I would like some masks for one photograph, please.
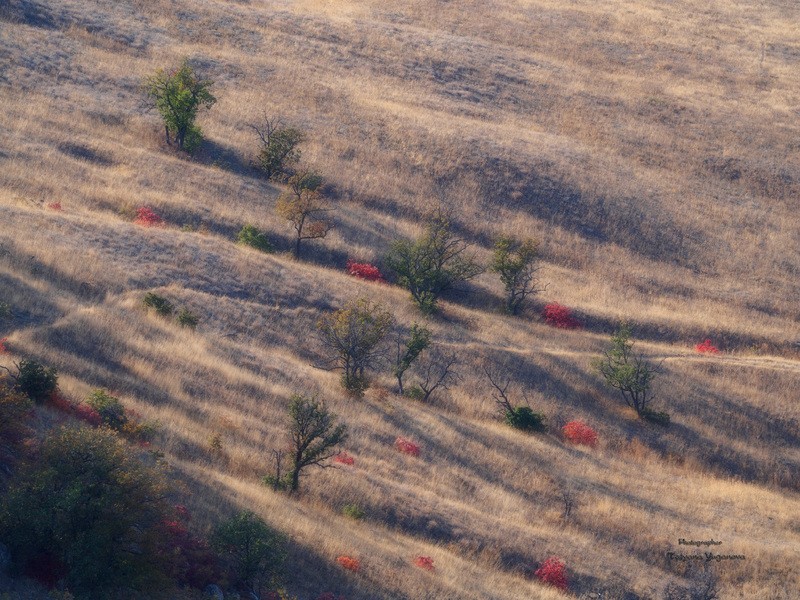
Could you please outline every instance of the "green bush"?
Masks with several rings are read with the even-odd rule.
[[[664,427],[668,427],[671,421],[670,416],[667,412],[660,411],[656,411],[646,407],[641,411],[641,417],[646,420]]]
[[[47,368],[35,361],[22,359],[18,366],[18,373],[16,377],[16,387],[33,401],[41,403],[48,399],[51,394],[57,389],[58,376],[55,368]]]
[[[425,393],[420,386],[415,384],[410,386],[404,390],[403,395],[408,398],[415,400],[420,401],[425,397]]]
[[[177,320],[181,327],[188,327],[194,330],[199,323],[199,317],[187,309],[186,308],[182,308],[177,316]]]
[[[75,597],[89,599],[122,597],[116,593],[120,588],[140,590],[163,587],[166,583],[163,561],[157,558],[162,523],[167,514],[162,474],[133,457],[128,446],[110,430],[81,427],[65,427],[54,432],[45,441],[35,460],[10,487],[0,506],[0,538],[8,546],[15,571],[54,581],[63,580]]]
[[[144,295],[143,303],[145,307],[154,309],[156,313],[162,316],[170,316],[174,310],[174,305],[164,297],[153,292],[149,292]]]
[[[529,406],[518,406],[505,413],[505,420],[508,425],[517,429],[528,431],[534,431],[541,432],[546,430],[546,426],[544,423],[544,416],[539,413],[535,413]]]
[[[237,236],[237,243],[249,246],[266,253],[271,253],[274,249],[272,245],[265,234],[252,225],[246,223]]]
[[[342,513],[347,516],[356,520],[362,519],[365,515],[365,511],[361,507],[356,504],[346,504],[342,509]]]
[[[86,403],[100,415],[103,423],[115,430],[120,431],[124,428],[128,420],[126,416],[124,407],[119,399],[111,395],[105,390],[101,389],[97,389],[88,396]]]

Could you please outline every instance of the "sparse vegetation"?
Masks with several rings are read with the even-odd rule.
[[[385,353],[382,343],[394,324],[394,316],[380,304],[374,304],[363,298],[349,303],[343,308],[320,319],[317,325],[320,340],[331,357],[328,362],[342,372],[341,382],[344,389],[356,396],[361,396],[370,384],[365,371],[375,366]]]
[[[454,232],[450,218],[443,211],[438,211],[429,218],[425,233],[415,241],[401,240],[394,243],[386,260],[390,268],[396,275],[400,284],[409,290],[415,303],[425,313],[431,313],[436,310],[438,300],[442,293],[451,289],[458,284],[473,278],[483,271],[474,257],[467,254],[468,244]]]
[[[191,153],[198,149],[203,140],[202,131],[195,123],[200,108],[209,108],[217,101],[211,91],[213,82],[198,75],[189,63],[188,59],[184,59],[180,66],[174,70],[160,69],[145,80],[145,91],[164,120],[166,143],[171,144],[171,135],[180,149]]]
[[[168,299],[154,292],[147,292],[142,300],[145,307],[153,309],[158,315],[165,317],[172,315],[175,307]]]
[[[178,324],[182,327],[187,327],[193,330],[195,329],[199,323],[199,317],[195,314],[186,308],[182,308],[179,312],[177,316],[177,320]]]

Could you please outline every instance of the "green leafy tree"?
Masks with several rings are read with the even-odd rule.
[[[264,587],[275,585],[280,577],[286,557],[286,538],[272,529],[260,518],[252,512],[243,511],[217,526],[211,537],[212,545],[229,564],[234,580],[259,598]]]
[[[611,337],[611,348],[604,353],[603,357],[594,362],[594,366],[610,387],[619,390],[626,403],[636,411],[639,417],[646,418],[650,414],[661,414],[650,411],[648,407],[653,398],[652,393],[652,382],[658,370],[641,356],[633,354],[633,343],[630,339],[631,335],[631,327],[623,321]]]
[[[18,374],[15,376],[17,389],[26,395],[32,400],[39,403],[45,402],[58,386],[58,379],[57,370],[53,367],[46,367],[35,361],[24,359],[17,366]]]
[[[387,258],[388,267],[397,275],[398,282],[409,290],[414,301],[423,312],[430,313],[436,310],[438,300],[441,294],[458,284],[474,277],[483,272],[483,268],[476,263],[474,257],[466,255],[468,244],[454,233],[449,218],[441,211],[437,211],[429,220],[424,234],[417,241],[401,240],[394,243]]]
[[[162,117],[165,127],[166,142],[170,144],[172,135],[181,150],[192,152],[198,148],[202,140],[202,130],[194,123],[200,108],[209,108],[217,101],[210,90],[213,84],[211,80],[200,77],[189,64],[188,59],[184,59],[180,66],[175,70],[171,71],[160,69],[145,80],[145,90]]]
[[[330,413],[323,403],[298,395],[293,395],[290,400],[289,410],[290,422],[289,434],[292,463],[289,479],[289,486],[292,491],[298,490],[302,470],[311,465],[324,467],[327,460],[339,454],[335,447],[345,441],[348,437],[346,424],[336,424],[336,416]]]
[[[413,323],[409,333],[409,338],[405,341],[398,335],[396,342],[396,358],[393,373],[397,380],[400,395],[404,394],[403,379],[405,373],[419,357],[423,351],[429,347],[431,339],[431,333],[429,329],[423,325],[417,323]]]
[[[38,573],[63,580],[77,598],[111,598],[119,588],[143,590],[164,585],[164,566],[157,558],[162,522],[166,514],[165,489],[161,473],[137,460],[126,445],[109,429],[93,429],[82,427],[67,427],[55,431],[45,441],[33,464],[21,474],[8,491],[0,509],[0,538],[8,547],[17,571]]]
[[[537,289],[538,283],[536,276],[539,267],[537,262],[539,257],[537,243],[530,239],[520,243],[507,236],[503,236],[498,239],[496,243],[490,270],[499,275],[506,291],[506,310],[511,314],[515,315],[519,313],[527,297],[541,290]]]
[[[364,298],[349,303],[343,308],[321,318],[317,325],[320,340],[328,352],[332,355],[329,361],[335,368],[342,371],[342,386],[349,392],[357,396],[361,396],[368,386],[365,370],[372,368],[385,352],[382,342],[393,326],[394,316],[380,304],[373,304]]]
[[[307,138],[301,130],[286,126],[278,119],[270,119],[265,117],[263,123],[259,125],[251,125],[252,129],[258,134],[261,144],[258,156],[258,165],[268,179],[285,179],[293,174],[293,166],[300,162],[301,150],[297,147]]]
[[[303,170],[290,177],[288,183],[288,189],[280,195],[275,206],[277,214],[291,223],[295,233],[294,258],[300,258],[301,252],[301,243],[305,240],[325,238],[333,226],[333,221],[323,217],[333,210],[326,202],[320,191],[321,177],[310,171]]]
[[[90,394],[85,402],[98,413],[103,423],[118,431],[122,429],[128,421],[123,404],[119,399],[109,394],[107,390],[97,389]]]

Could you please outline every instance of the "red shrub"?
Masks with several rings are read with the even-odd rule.
[[[149,207],[141,207],[137,209],[137,215],[133,222],[136,224],[147,227],[162,226],[165,224],[163,219],[154,212]]]
[[[377,267],[368,263],[358,263],[351,259],[347,260],[347,269],[350,275],[369,281],[385,283],[386,281]]]
[[[74,412],[75,406],[65,397],[57,390],[50,395],[50,403],[53,407],[62,412],[71,414]]]
[[[354,465],[355,461],[353,457],[346,452],[341,452],[334,457],[334,462],[337,463],[350,466]]]
[[[61,211],[62,210],[62,206],[60,202],[53,202],[48,204],[47,203],[47,208],[51,210],[57,211]]]
[[[560,590],[567,590],[568,585],[565,565],[561,560],[556,557],[549,557],[534,573],[539,580],[555,587]]]
[[[719,353],[719,349],[713,345],[710,339],[707,339],[703,342],[695,345],[695,352],[702,353],[715,354]]]
[[[395,441],[395,448],[400,452],[411,455],[417,457],[420,455],[420,449],[419,445],[415,444],[411,441],[403,437],[398,437]]]
[[[577,329],[581,327],[581,323],[572,315],[572,310],[565,306],[555,303],[550,303],[545,306],[542,313],[546,323],[557,328],[570,329]]]
[[[81,403],[82,404],[75,405],[73,410],[75,417],[95,427],[102,425],[102,418],[99,412],[88,405]]]
[[[586,424],[580,421],[571,421],[562,428],[562,432],[565,438],[572,443],[586,445],[591,447],[595,447],[598,440],[598,433]]]
[[[435,571],[434,561],[431,557],[423,556],[417,556],[414,561],[415,566],[430,571]]]
[[[360,571],[360,561],[354,557],[344,556],[337,557],[336,561],[344,568],[351,571],[356,572]]]
[[[172,579],[184,585],[188,585],[194,588],[201,589],[213,581],[218,581],[221,573],[217,560],[207,541],[190,532],[183,521],[179,518],[174,520],[166,518],[161,525],[160,543],[157,553],[159,562],[164,565]],[[180,515],[179,507],[186,511],[185,507],[176,506],[176,512]]]
[[[5,337],[0,339],[0,354],[7,354],[10,352],[9,351],[6,345],[8,339],[9,338]]]

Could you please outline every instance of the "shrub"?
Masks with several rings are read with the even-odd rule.
[[[435,570],[434,562],[432,558],[428,556],[417,556],[414,560],[414,565],[425,570],[431,571]]]
[[[0,354],[7,354],[10,352],[9,351],[7,347],[8,339],[9,338],[5,337],[4,338],[0,338]]]
[[[568,587],[565,564],[561,560],[556,557],[550,557],[535,571],[534,575],[542,582],[555,587],[560,590],[565,591]]]
[[[268,179],[282,179],[291,174],[293,165],[299,162],[302,154],[298,147],[305,139],[305,134],[298,129],[283,125],[279,119],[265,119],[262,125],[251,125],[251,127],[258,135],[261,143],[261,147],[258,156],[258,165]]]
[[[468,244],[454,233],[450,219],[441,211],[437,211],[428,221],[425,233],[415,241],[403,240],[394,242],[386,259],[389,267],[397,276],[399,284],[408,289],[418,307],[425,313],[436,312],[438,300],[442,293],[465,281],[473,278],[483,272],[483,268],[478,265],[474,257],[466,254]]]
[[[61,202],[53,202],[47,204],[47,208],[54,211],[61,211],[62,207]]]
[[[81,403],[74,406],[72,412],[76,418],[94,427],[100,426],[103,422],[102,417],[98,411],[86,404]]]
[[[542,313],[546,323],[554,327],[565,329],[577,329],[581,328],[581,323],[573,316],[570,308],[557,303],[550,303],[545,306]]]
[[[159,316],[170,316],[174,310],[174,306],[168,299],[153,292],[149,292],[144,295],[143,303],[145,307],[154,309]]]
[[[529,406],[518,406],[505,413],[505,420],[507,424],[514,428],[526,431],[542,432],[546,430],[546,426],[544,423],[544,415],[534,412]]]
[[[537,289],[538,283],[536,275],[540,268],[537,263],[539,257],[537,243],[530,239],[520,243],[507,236],[504,236],[497,240],[490,269],[499,276],[504,286],[506,294],[506,301],[505,308],[508,313],[515,315],[519,313],[527,297],[541,290]]]
[[[16,570],[52,582],[63,578],[71,592],[84,597],[97,598],[117,597],[111,590],[122,588],[140,590],[159,586],[163,581],[164,564],[156,558],[161,523],[166,513],[164,480],[160,472],[143,464],[131,455],[130,449],[110,430],[81,427],[68,427],[52,432],[44,442],[33,464],[23,472],[9,490],[0,509],[0,538],[9,548]]]
[[[351,259],[349,259],[346,264],[348,273],[353,276],[367,281],[385,283],[387,282],[377,267],[368,263],[358,263]]]
[[[18,371],[16,378],[16,387],[33,401],[40,403],[45,402],[57,388],[58,382],[57,370],[53,367],[47,368],[35,361],[22,359],[17,367]]]
[[[343,308],[321,318],[317,324],[320,341],[333,356],[329,362],[342,372],[341,384],[351,394],[358,397],[362,396],[369,384],[364,371],[372,367],[384,353],[382,342],[394,324],[394,316],[380,304],[373,304],[363,298],[349,303]]]
[[[152,210],[148,207],[143,206],[136,209],[136,216],[133,222],[138,225],[146,227],[161,227],[165,225],[164,220]]]
[[[339,452],[333,459],[335,463],[341,464],[349,466],[353,466],[355,462],[354,458],[346,452]]]
[[[695,344],[695,351],[699,353],[714,354],[719,354],[719,349],[713,345],[710,339],[706,339],[701,343]]]
[[[603,377],[609,386],[620,391],[627,405],[634,408],[640,418],[644,418],[644,412],[652,398],[652,382],[657,373],[657,369],[651,365],[640,355],[634,355],[632,349],[634,343],[630,341],[631,331],[630,326],[623,322],[611,337],[611,347],[602,358],[594,362],[594,366]]]
[[[0,462],[6,462],[12,457],[30,432],[28,425],[30,411],[32,407],[31,401],[22,394],[14,390],[8,386],[5,378],[0,377]]]
[[[365,515],[365,511],[361,507],[356,504],[346,504],[342,509],[342,513],[347,516],[356,520],[362,519]]]
[[[575,444],[586,445],[591,447],[595,447],[598,440],[598,436],[597,432],[586,424],[580,421],[571,421],[562,427],[562,433],[567,441]]]
[[[355,572],[359,572],[361,565],[359,560],[355,558],[348,556],[343,555],[336,558],[336,562],[344,568],[351,571]]]
[[[170,134],[174,136],[179,148],[191,153],[199,147],[202,141],[202,132],[195,122],[198,111],[204,107],[211,107],[217,100],[209,90],[213,84],[211,80],[200,78],[185,58],[178,68],[170,72],[160,69],[145,80],[145,91],[152,100],[163,119],[167,144],[171,143]]]
[[[286,556],[286,541],[284,537],[270,528],[263,520],[251,512],[243,511],[217,526],[212,536],[212,545],[228,563],[233,580],[242,585],[257,596],[261,596],[261,590],[267,585],[275,584],[281,572]]]
[[[650,408],[644,408],[641,415],[643,419],[647,420],[661,426],[666,427],[670,425],[671,420],[670,416],[667,412],[650,410]]]
[[[425,392],[423,390],[420,386],[415,384],[408,387],[404,389],[403,394],[407,398],[418,401],[422,401],[425,396]]]
[[[97,389],[89,395],[85,403],[100,415],[103,423],[115,430],[120,431],[127,422],[127,416],[123,405],[119,399],[111,395],[105,390],[101,389]]]
[[[193,330],[196,329],[199,322],[199,317],[195,314],[183,307],[179,312],[177,317],[177,321],[181,327],[187,327]]]
[[[255,226],[246,223],[242,228],[238,234],[236,240],[240,244],[249,246],[266,253],[270,253],[274,250],[265,233],[258,230]]]
[[[395,447],[399,452],[413,456],[418,457],[420,456],[420,446],[414,443],[408,439],[403,437],[398,437],[395,441]]]

